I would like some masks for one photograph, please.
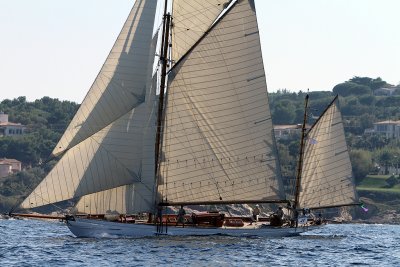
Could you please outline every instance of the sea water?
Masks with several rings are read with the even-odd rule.
[[[328,225],[298,237],[266,239],[262,238],[242,238],[223,236],[199,237],[157,237],[134,239],[111,238],[107,239],[77,238],[72,235],[64,223],[53,221],[25,220],[0,220],[0,266],[156,266],[305,266],[400,266],[400,225],[378,225],[354,224]]]

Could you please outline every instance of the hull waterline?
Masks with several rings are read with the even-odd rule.
[[[135,238],[148,237],[160,235],[177,236],[199,236],[222,235],[242,237],[251,236],[255,236],[271,238],[297,236],[311,229],[311,227],[300,227],[296,228],[292,227],[273,227],[261,224],[255,224],[243,227],[199,227],[187,226],[183,227],[179,226],[168,226],[167,232],[158,233],[155,225],[142,223],[129,224],[99,220],[77,218],[74,220],[67,220],[67,225],[71,232],[77,237],[89,237],[93,238],[112,237],[126,237]]]

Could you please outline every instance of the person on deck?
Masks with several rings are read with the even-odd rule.
[[[284,213],[282,207],[280,207],[271,215],[270,220],[270,224],[273,226],[282,226],[284,222]]]
[[[254,208],[252,213],[253,215],[253,221],[258,221],[258,218],[261,212],[258,204],[256,204],[255,208]]]
[[[316,218],[315,219],[315,224],[317,225],[321,225],[323,220],[322,219],[322,214],[320,213],[318,213],[318,217]]]
[[[282,207],[279,207],[277,211],[275,213],[277,217],[281,220],[283,220],[284,214]]]
[[[183,207],[183,205],[181,205],[180,209],[179,209],[177,217],[177,221],[176,225],[181,224],[182,224],[182,227],[184,227],[185,219],[186,212]]]

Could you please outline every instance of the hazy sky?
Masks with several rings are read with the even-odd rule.
[[[262,41],[263,56],[269,91],[275,91],[280,88],[286,88],[293,91],[304,90],[330,90],[337,84],[356,76],[380,77],[390,83],[400,84],[400,0],[256,0],[257,11]],[[81,102],[95,78],[111,48],[133,4],[134,0],[70,0],[66,1],[44,0],[0,0],[0,100],[25,96],[30,101],[46,96],[77,102]]]

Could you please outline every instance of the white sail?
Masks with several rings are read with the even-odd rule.
[[[258,200],[283,199],[283,188],[277,168],[276,154],[263,65],[256,16],[253,1],[239,1],[236,5],[226,14],[198,44],[173,70],[169,78],[170,82],[166,102],[163,141],[162,149],[163,153],[160,165],[161,177],[159,189],[163,196],[171,202]]]
[[[157,102],[155,96],[157,80],[154,76],[152,88],[146,97],[146,106],[145,114],[142,112],[137,112],[136,115],[146,118],[146,121],[142,121],[141,125],[134,124],[131,126],[139,129],[143,128],[142,139],[136,138],[139,142],[138,147],[134,149],[129,148],[133,153],[136,149],[143,149],[142,154],[143,157],[140,165],[141,181],[99,192],[83,196],[76,205],[78,212],[92,214],[104,214],[108,211],[116,211],[122,214],[131,214],[141,212],[154,212],[155,194],[156,190],[154,172],[155,174],[155,157],[154,159],[156,124]],[[143,143],[141,148],[139,143]]]
[[[143,125],[147,122],[142,119],[138,119],[137,113],[143,113],[146,106],[142,104],[118,120],[79,144],[68,150],[46,177],[35,189],[27,199],[20,205],[24,208],[31,208],[78,197],[118,186],[140,182],[142,178],[141,173],[143,156],[142,145],[143,128],[133,126]]]
[[[54,156],[62,153],[83,141],[102,129],[134,108],[144,102],[146,86],[146,78],[152,70],[152,66],[148,64],[149,57],[153,56],[151,46],[154,20],[157,4],[157,0],[137,0],[132,10],[100,72],[86,96],[75,116],[57,145],[53,151]]]
[[[195,44],[216,19],[223,9],[226,1],[220,0],[173,0],[173,19],[172,40],[172,59],[175,61],[179,59],[184,54]]]
[[[121,214],[127,214],[131,213],[133,201],[133,184],[119,187],[96,193],[87,195],[81,198],[79,202],[75,206],[78,212],[78,213],[97,214],[104,214],[112,212],[117,212]]]
[[[61,159],[45,178],[23,202],[20,207],[31,208],[79,197],[128,184],[138,183],[138,187],[143,187],[143,193],[134,195],[140,199],[145,195],[146,199],[137,202],[147,204],[144,208],[149,209],[149,202],[155,195],[154,164],[155,111],[153,111],[156,101],[154,96],[156,88],[152,83],[151,77],[156,45],[157,35],[152,39],[153,27],[145,28],[150,39],[147,44],[146,61],[140,61],[142,66],[136,66],[134,70],[143,76],[133,76],[129,79],[142,84],[143,98],[134,109],[129,109],[108,124],[65,151]],[[95,109],[104,110],[106,118],[108,109],[117,109],[125,103],[111,103],[107,108],[101,100],[98,104],[94,104]],[[149,8],[146,1],[137,1],[130,16],[139,10],[145,10]],[[141,25],[141,20],[149,20],[138,16],[132,19],[134,25]],[[143,33],[139,37],[139,43],[143,44]],[[136,41],[132,41],[130,45],[135,47]],[[109,86],[109,93],[114,93]],[[117,96],[120,89],[116,89]],[[101,117],[101,113],[97,114]]]
[[[345,138],[343,125],[341,116],[336,99],[328,108],[306,135],[305,148],[304,152],[299,203],[299,208],[313,208],[351,204],[356,203],[356,196],[352,173],[351,164]]]

